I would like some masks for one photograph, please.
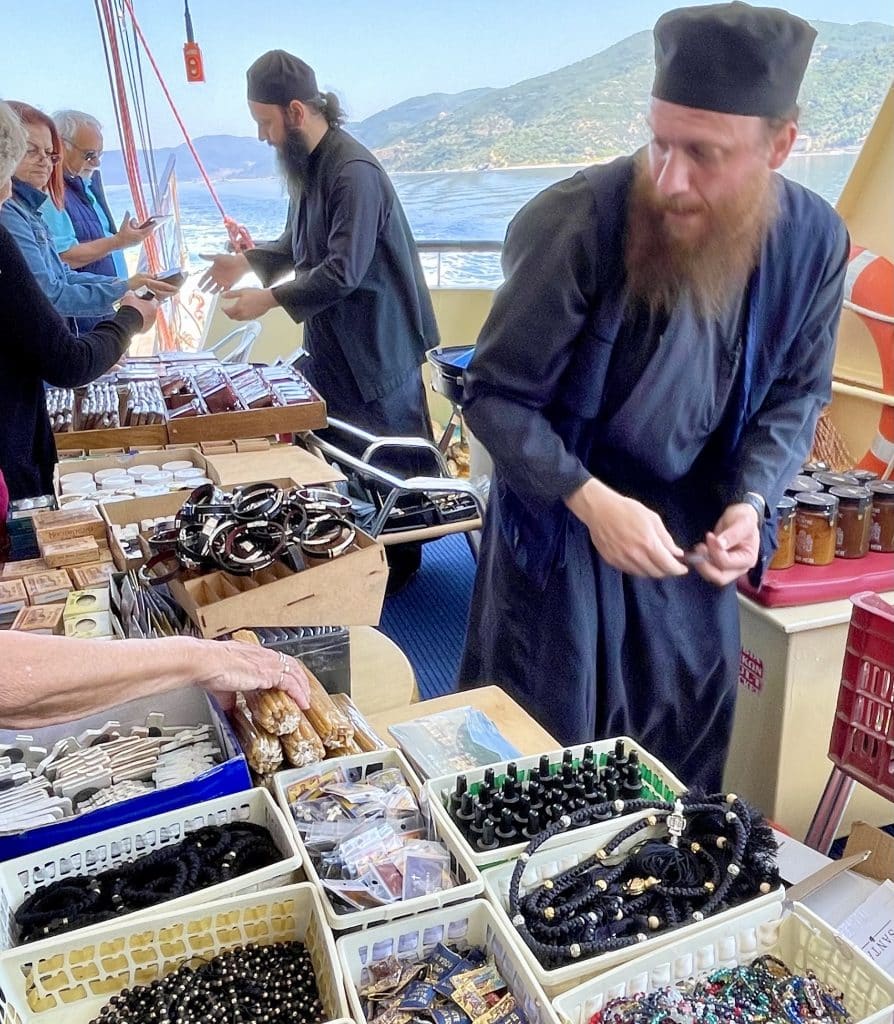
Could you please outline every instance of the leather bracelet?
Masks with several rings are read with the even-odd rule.
[[[356,539],[356,528],[350,523],[336,515],[328,514],[311,521],[301,539],[301,549],[308,557],[330,559],[337,557],[346,551]]]

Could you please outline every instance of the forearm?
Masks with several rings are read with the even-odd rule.
[[[84,717],[121,703],[170,691],[200,680],[203,660],[196,650],[196,641],[182,637],[150,640],[106,641],[81,640],[61,637],[30,636],[26,633],[7,631],[0,633],[0,662],[3,666],[0,687],[0,727],[15,729],[34,728]]]
[[[122,248],[114,235],[78,244],[59,254],[61,259],[72,269],[76,270],[101,259],[120,248]]]

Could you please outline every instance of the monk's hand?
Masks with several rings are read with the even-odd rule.
[[[251,270],[248,260],[243,254],[225,254],[200,254],[200,258],[211,261],[211,266],[207,268],[199,279],[198,286],[201,290],[215,292],[231,289]]]
[[[248,288],[223,292],[220,301],[221,308],[230,319],[238,321],[256,320],[277,305],[271,289]]]
[[[621,571],[636,576],[658,578],[683,575],[688,571],[682,560],[684,553],[668,532],[659,515],[644,505],[613,490],[597,480],[591,479],[566,499],[567,508],[588,528],[593,545],[605,561]]]
[[[733,582],[753,567],[757,563],[759,552],[759,522],[757,510],[749,503],[736,503],[727,507],[715,526],[714,531],[706,534],[705,541],[695,547],[694,552],[704,558],[693,566],[703,578],[719,586]]]

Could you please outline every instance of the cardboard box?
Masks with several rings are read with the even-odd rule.
[[[112,526],[139,525],[142,520],[173,516],[182,506],[190,492],[183,490],[145,498],[136,498],[131,501],[113,503],[100,506],[100,512],[107,528],[109,547],[114,565],[120,571],[126,571],[137,568],[145,562],[146,558],[142,553],[138,556],[129,556],[122,548],[112,529]]]
[[[239,484],[282,480],[290,482],[290,486],[308,486],[342,481],[346,478],[341,472],[302,448],[292,445],[276,445],[265,451],[246,451],[229,454],[206,455],[207,476],[227,491]]]
[[[86,509],[68,510],[63,509],[37,512],[33,517],[34,527],[40,543],[45,543],[89,536],[97,540],[105,540],[105,525],[96,508],[84,508]]]
[[[344,555],[295,573],[278,563],[253,576],[239,577],[222,572],[214,572],[192,579],[172,581],[169,586],[173,595],[205,637],[216,638],[240,628],[260,626],[331,625],[378,625],[389,571],[383,546],[358,529],[355,545]]]
[[[63,569],[56,569],[34,574],[25,578],[24,583],[29,600],[32,605],[56,603],[65,598],[73,588],[71,580],[67,572]]]
[[[113,454],[82,459],[67,459],[57,464],[54,471],[53,486],[57,497],[61,494],[60,477],[67,474],[84,472],[94,474],[99,471],[109,469],[119,469],[126,470],[134,466],[149,465],[159,468],[165,463],[177,460],[188,461],[206,473],[205,460],[199,451],[189,446],[151,451],[143,451],[127,454]]]
[[[109,611],[110,607],[109,589],[107,587],[86,590],[74,591],[68,595],[65,605],[64,618]]]
[[[871,857],[851,870],[867,877],[879,881],[894,880],[894,837],[873,826],[861,821],[855,821],[852,827],[843,856],[847,856],[867,850],[871,851]]]
[[[55,568],[88,563],[99,560],[99,548],[96,540],[91,536],[72,538],[64,540],[44,541],[42,534],[38,534],[38,544],[44,559],[49,567]]]
[[[5,581],[24,578],[30,575],[47,571],[49,567],[42,557],[9,562],[0,565],[0,581]]]
[[[65,606],[61,604],[47,604],[39,606],[23,608],[18,614],[11,627],[14,630],[46,635],[61,635],[64,631],[64,620],[63,615]]]
[[[68,572],[73,584],[77,589],[82,590],[105,586],[107,586],[116,567],[113,562],[111,553],[107,547],[108,561],[97,562],[79,566],[69,567]]]

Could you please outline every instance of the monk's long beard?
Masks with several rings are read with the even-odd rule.
[[[638,159],[628,210],[625,243],[625,263],[629,298],[632,304],[644,304],[652,313],[669,315],[682,299],[688,298],[697,314],[708,319],[720,316],[738,300],[759,257],[762,242],[777,210],[776,192],[769,174],[756,175],[730,199],[707,210],[704,216],[705,230],[697,240],[675,238],[666,228],[665,211],[674,208],[676,202],[660,195],[652,183],[645,159]]]
[[[286,180],[288,191],[293,201],[297,201],[306,185],[310,153],[306,140],[298,129],[289,127],[283,144],[276,147],[278,165]]]

